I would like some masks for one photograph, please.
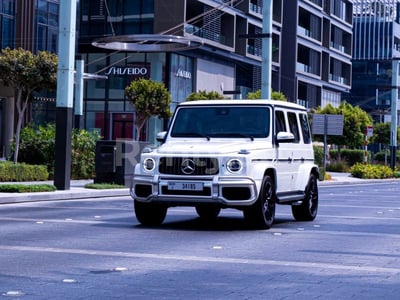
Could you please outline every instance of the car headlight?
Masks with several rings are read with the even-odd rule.
[[[226,166],[228,171],[232,173],[237,173],[241,171],[243,167],[243,164],[241,160],[237,159],[231,159],[227,162]]]
[[[152,171],[155,169],[156,163],[154,159],[152,158],[145,158],[142,164],[145,171],[151,172]]]

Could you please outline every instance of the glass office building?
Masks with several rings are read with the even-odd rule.
[[[353,37],[354,42],[353,63],[353,79],[351,92],[349,100],[352,104],[359,106],[371,114],[376,121],[381,122],[390,122],[391,115],[390,110],[391,106],[392,84],[392,60],[400,60],[400,18],[398,9],[400,4],[397,0],[371,1],[363,0],[359,0],[354,2],[354,14]]]

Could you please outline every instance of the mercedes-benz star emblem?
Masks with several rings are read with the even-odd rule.
[[[189,175],[194,173],[195,169],[195,162],[191,159],[186,159],[182,161],[181,166],[181,170],[184,174]]]

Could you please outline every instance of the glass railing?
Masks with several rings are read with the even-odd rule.
[[[331,41],[330,43],[330,47],[335,49],[343,53],[347,53],[346,50],[345,46],[342,45]]]
[[[224,35],[213,32],[190,24],[185,24],[184,28],[185,32],[203,38],[225,45],[227,45],[226,38]]]
[[[310,69],[311,69],[308,65],[298,62],[297,62],[296,66],[296,70],[300,72],[303,72],[310,73]]]
[[[329,74],[329,79],[332,81],[345,85],[349,85],[349,80],[347,78],[337,75],[333,74]]]
[[[251,3],[250,4],[250,8],[249,6],[250,11],[252,11],[259,14],[262,14],[262,7],[258,5]]]

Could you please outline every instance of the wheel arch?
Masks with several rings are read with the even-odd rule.
[[[318,166],[314,165],[302,165],[299,170],[299,171],[298,175],[301,174],[308,174],[308,176],[301,176],[297,176],[297,179],[296,186],[298,190],[302,190],[303,191],[307,185],[309,180],[309,177],[312,173],[318,180],[319,176],[319,173]]]
[[[276,188],[277,184],[277,179],[276,170],[272,168],[269,168],[264,171],[264,177],[267,176],[269,176],[271,179],[273,183],[275,188]]]

